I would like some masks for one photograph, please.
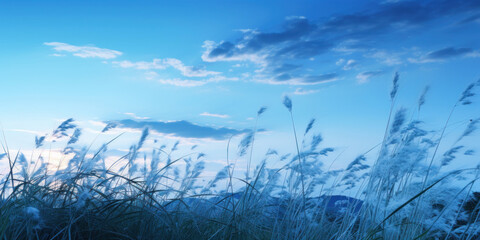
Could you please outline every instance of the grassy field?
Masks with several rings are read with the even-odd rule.
[[[442,129],[427,129],[421,119],[409,118],[405,109],[394,106],[400,79],[396,74],[390,96],[391,110],[383,141],[379,146],[372,146],[372,151],[379,152],[371,165],[367,164],[366,153],[361,154],[342,169],[330,169],[321,160],[335,149],[321,147],[322,136],[312,132],[314,119],[301,132],[294,123],[294,107],[290,98],[285,97],[283,103],[291,115],[292,129],[297,151],[288,155],[280,155],[273,149],[264,158],[285,164],[280,168],[270,168],[267,161],[251,161],[256,131],[244,135],[236,154],[248,160],[248,167],[244,178],[237,177],[234,160],[204,184],[198,183],[205,166],[204,155],[199,153],[175,158],[176,146],[169,150],[160,147],[147,154],[141,149],[150,132],[145,128],[139,141],[132,145],[128,153],[111,164],[105,161],[109,141],[97,150],[73,147],[81,133],[72,119],[67,120],[51,133],[51,137],[68,140],[63,152],[69,165],[62,169],[49,168],[48,153],[32,160],[20,152],[10,152],[4,141],[0,161],[9,168],[0,173],[0,239],[307,239],[480,239],[479,207],[480,194],[474,194],[479,176],[479,166],[475,165],[464,169],[446,170],[462,155],[473,155],[474,151],[469,148],[468,138],[476,129],[480,119],[472,119],[458,135],[458,139],[446,152],[440,152],[442,141],[451,117],[458,108],[479,109],[472,101],[476,91],[480,90],[480,81],[471,84],[460,95]],[[427,87],[418,101],[417,111],[421,111],[428,91]],[[35,142],[37,151],[43,148],[45,137],[38,137]],[[336,195],[349,189],[357,193],[349,198]],[[115,127],[114,122],[105,126],[104,133]],[[257,115],[258,119],[267,109],[261,108]],[[176,167],[180,162],[185,168],[180,170]],[[256,166],[251,166],[253,162],[261,162]]]

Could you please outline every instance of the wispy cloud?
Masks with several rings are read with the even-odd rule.
[[[295,95],[304,95],[313,94],[319,92],[319,90],[313,89],[306,89],[298,88],[292,93]]]
[[[459,48],[453,47],[447,47],[434,51],[430,52],[418,58],[409,58],[409,61],[413,63],[425,63],[443,61],[447,60],[447,59],[463,57],[480,57],[480,54],[473,49],[471,48],[467,48],[463,47]]]
[[[44,135],[46,134],[39,131],[30,130],[24,129],[9,129],[9,131],[18,132],[26,133],[35,135],[40,136]]]
[[[186,66],[181,60],[173,58],[167,58],[163,59],[154,59],[150,62],[141,61],[137,62],[133,62],[125,60],[123,61],[115,61],[111,63],[123,68],[133,68],[141,70],[162,70],[168,67],[172,67],[175,69],[180,71],[183,76],[188,77],[204,77],[212,75],[217,75],[221,74],[220,72],[212,71],[207,70],[202,67]]]
[[[261,77],[269,80],[263,82],[274,84],[289,84],[296,85],[307,84],[312,75],[323,74],[315,71],[331,72],[333,70],[318,68],[308,73],[303,65],[309,64],[309,60],[326,53],[351,54],[361,51],[373,51],[379,40],[396,41],[383,38],[386,34],[406,32],[416,28],[424,28],[425,23],[443,18],[461,15],[480,10],[480,4],[473,1],[440,0],[438,1],[391,1],[375,4],[365,11],[334,16],[324,21],[311,21],[304,17],[292,17],[286,18],[280,30],[275,31],[250,30],[241,32],[240,36],[236,40],[210,41],[204,41],[202,59],[208,62],[234,61],[241,62],[253,62],[256,66],[258,75],[253,77],[257,79]],[[396,65],[404,63],[398,55],[381,51],[369,54],[366,58],[375,58],[380,62],[386,65]],[[353,60],[342,64],[342,69],[347,70],[353,69],[362,59]],[[360,74],[361,79],[367,79],[366,75]],[[324,62],[329,60],[317,58]]]
[[[121,61],[113,61],[112,64],[124,68],[132,68],[142,70],[162,69],[165,69],[167,66],[163,61],[162,59],[154,59],[150,62],[143,61],[133,62],[127,60]]]
[[[220,82],[223,81],[236,81],[239,79],[235,77],[227,77],[219,75],[207,78],[197,79],[171,78],[167,79],[159,77],[159,74],[155,72],[151,71],[145,73],[145,77],[150,80],[156,81],[161,84],[170,85],[181,87],[195,87],[202,86],[208,83]]]
[[[469,23],[474,22],[480,23],[480,14],[477,14],[473,15],[469,17],[465,18],[461,21],[460,20],[459,24],[465,24]]]
[[[199,115],[204,116],[213,117],[220,118],[228,118],[231,116],[224,114],[218,114],[212,113],[204,112]]]
[[[125,113],[124,114],[129,116],[135,119],[140,120],[146,120],[151,118],[147,117],[142,117],[138,116],[134,113],[127,112]]]
[[[465,55],[473,52],[473,49],[469,48],[462,48],[448,47],[439,50],[428,53],[426,56],[427,59],[438,60],[450,58],[454,57],[463,56]]]
[[[342,69],[345,70],[350,70],[357,66],[358,65],[357,61],[356,61],[352,59],[351,59],[347,61],[345,65],[344,65]]]
[[[178,70],[182,73],[183,76],[190,77],[205,77],[211,75],[216,75],[220,74],[220,72],[210,71],[204,69],[204,68],[189,66],[184,65],[180,60],[172,58],[168,58],[164,60],[164,63]]]
[[[45,42],[44,45],[51,46],[55,51],[60,52],[67,52],[72,53],[72,55],[84,58],[93,58],[112,59],[122,55],[122,52],[114,50],[104,48],[100,48],[93,46],[77,46],[65,43],[57,42]],[[60,55],[53,55],[56,56],[62,56]]]
[[[248,132],[251,130],[245,129],[241,130],[223,127],[218,128],[207,126],[203,126],[192,123],[188,121],[145,121],[139,120],[125,119],[123,120],[115,121],[118,125],[119,128],[139,129],[140,130],[147,127],[151,130],[155,131],[159,133],[171,135],[184,138],[208,138],[212,139],[221,140],[226,139],[231,136]]]
[[[376,60],[379,62],[386,65],[391,66],[402,64],[402,60],[399,55],[398,53],[386,52],[388,51],[382,50],[374,50],[374,51],[365,55],[365,57],[377,59]]]
[[[480,54],[469,48],[457,48],[451,47],[428,53],[416,58],[409,58],[407,62],[402,59],[404,53],[394,53],[377,49],[377,45],[386,42],[383,46],[388,46],[400,36],[412,29],[426,30],[425,24],[439,19],[450,18],[464,19],[464,22],[477,21],[480,5],[474,1],[441,0],[437,1],[387,1],[369,4],[369,9],[352,13],[335,15],[320,21],[313,21],[301,16],[286,17],[279,30],[239,29],[235,38],[218,41],[207,40],[203,42],[201,59],[205,62],[231,62],[234,67],[242,67],[234,72],[246,80],[270,84],[300,85],[312,85],[333,82],[343,78],[344,71],[357,70],[359,66],[368,64],[363,61],[369,58],[388,66],[411,63],[434,62],[456,57],[476,56]],[[191,66],[175,58],[156,58],[150,61],[136,61],[124,60],[111,62],[114,66],[143,70],[146,78],[155,80],[162,84],[186,87],[200,86],[213,82],[236,80],[238,78],[224,76],[222,72],[209,70],[203,65]],[[59,53],[69,53],[81,57],[94,57],[108,59],[115,58],[123,54],[118,51],[90,46],[78,46],[57,42],[45,42]],[[359,82],[363,83],[376,74],[363,72],[356,75]],[[181,76],[159,75],[159,70],[174,69],[180,72]],[[337,63],[338,67],[333,65],[339,57],[341,55],[343,60]],[[472,15],[465,19],[465,14]],[[256,69],[243,69],[252,67]]]
[[[362,72],[360,73],[356,76],[358,83],[362,84],[368,82],[370,78],[382,75],[386,72],[382,71],[365,71],[367,72]]]
[[[171,85],[179,87],[196,87],[205,85],[208,82],[204,81],[192,80],[184,79],[175,78],[171,79],[158,79],[157,81],[162,84]]]
[[[284,27],[280,32],[271,32],[249,31],[244,32],[241,40],[235,42],[225,41],[218,43],[211,41],[205,41],[203,46],[205,50],[202,56],[203,60],[208,62],[231,61],[247,61],[255,63],[260,69],[256,71],[259,75],[255,76],[256,79],[263,78],[261,82],[275,84],[289,84],[294,85],[311,84],[313,79],[318,79],[315,75],[299,73],[300,65],[288,63],[286,60],[295,60],[310,59],[315,56],[328,50],[332,45],[329,41],[321,40],[312,40],[302,39],[313,32],[318,27],[309,21],[304,17],[288,17],[285,22]]]
[[[285,84],[292,85],[316,85],[334,82],[339,80],[338,73],[332,73],[316,75],[300,76],[292,76],[286,73],[277,76],[269,79],[267,75],[257,75],[256,81],[266,83],[277,85],[281,85]]]

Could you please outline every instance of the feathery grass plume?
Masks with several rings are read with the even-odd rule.
[[[303,164],[302,157],[301,159],[302,154],[300,151],[299,144],[297,136],[295,124],[293,116],[292,107],[292,103],[291,99],[287,96],[285,96],[283,102],[284,106],[286,107],[290,114],[292,125],[295,142],[297,153],[298,164],[293,168],[291,169],[293,170],[297,170],[296,168],[298,168],[297,172],[300,176],[299,180],[301,185],[301,196],[302,200],[301,202],[303,217],[305,221],[307,218],[305,210],[306,204],[306,195],[305,176],[303,168]],[[298,178],[296,178],[295,181],[298,181]],[[297,186],[296,182],[294,185]],[[292,172],[293,175],[293,171]]]
[[[422,121],[411,121],[401,132],[401,133],[404,137],[404,140],[405,144],[411,144],[413,140],[426,136],[428,133],[427,131],[419,127],[419,125],[423,123]]]
[[[43,144],[44,140],[45,140],[46,136],[40,136],[42,137],[35,136],[35,146],[36,148],[40,148]]]
[[[267,109],[267,107],[261,107],[257,112],[257,116],[259,116],[263,114]]]
[[[218,172],[217,173],[215,177],[209,185],[211,186],[209,187],[216,187],[217,182],[227,178],[228,177],[229,167],[231,167],[227,165]]]
[[[75,128],[74,132],[70,138],[70,139],[67,144],[68,145],[73,144],[77,142],[81,134],[81,129],[77,128]]]
[[[425,103],[426,99],[426,95],[430,88],[430,86],[426,86],[423,90],[421,95],[420,96],[418,100],[418,110],[420,110],[420,109]]]
[[[39,219],[40,217],[40,212],[37,208],[30,206],[25,208],[25,213],[30,217],[34,219]]]
[[[470,84],[464,91],[459,99],[452,108],[448,116],[444,126],[442,129],[440,136],[436,144],[431,158],[430,159],[430,163],[424,178],[423,186],[425,187],[425,185],[429,178],[430,173],[430,169],[432,166],[441,142],[443,138],[448,125],[453,114],[458,104],[459,103],[463,105],[468,105],[472,103],[473,102],[469,99],[475,95],[474,91],[473,90],[475,86],[480,86],[480,79],[474,83]]]
[[[393,123],[391,124],[390,135],[393,135],[398,132],[404,123],[406,119],[406,109],[402,108],[401,108],[395,114]]]
[[[143,148],[142,147],[146,139],[149,134],[149,130],[148,128],[144,128],[142,132],[142,134],[137,145],[137,149]]]
[[[278,155],[278,152],[274,149],[269,148],[267,151],[266,156],[274,155]]]
[[[197,160],[199,160],[199,159],[204,157],[207,155],[203,153],[199,153],[197,156]]]
[[[91,196],[90,191],[91,190],[85,189],[79,194],[78,193],[77,201],[75,205],[76,210],[77,209],[80,209],[84,207],[85,207],[86,204],[88,199],[90,199]]]
[[[471,98],[476,95],[475,94],[474,89],[476,86],[480,86],[480,79],[473,83],[469,84],[466,89],[462,93],[460,98],[459,101],[462,105],[468,105],[472,103]]]
[[[38,159],[38,160],[40,163],[40,164],[37,168],[31,175],[32,179],[42,177],[39,175],[45,175],[47,170],[47,164],[45,162],[43,157],[41,155]]]
[[[160,162],[160,151],[157,152],[155,148],[154,150],[153,148],[152,155],[150,163],[150,171],[154,173],[156,173],[158,169],[158,166]]]
[[[366,169],[369,167],[368,165],[361,163],[366,161],[366,157],[363,155],[361,155],[356,158],[347,166],[346,170],[354,172]]]
[[[27,222],[31,224],[31,227],[35,230],[40,230],[42,227],[41,221],[42,221],[40,214],[40,211],[35,207],[29,206],[24,208],[24,212],[27,219]]]
[[[310,150],[313,151],[316,149],[317,149],[318,145],[323,141],[323,136],[322,138],[321,134],[317,134],[313,136],[312,135],[312,139],[310,145]]]
[[[477,130],[477,125],[480,121],[480,118],[475,118],[477,119],[470,119],[469,124],[468,123],[467,127],[457,141],[457,142],[464,138],[465,137],[470,135],[475,131]]]
[[[291,153],[287,153],[287,154],[282,155],[279,160],[282,161],[283,161],[289,158],[291,156],[289,155],[293,155]]]
[[[170,151],[170,152],[174,152],[174,151],[178,150],[178,146],[180,142],[181,141],[176,141],[172,147]]]
[[[238,155],[240,156],[244,156],[247,152],[247,150],[250,146],[253,138],[254,132],[252,131],[253,132],[246,133],[242,140],[241,141],[238,146]]]
[[[52,136],[58,139],[59,139],[64,136],[68,136],[67,131],[76,127],[77,126],[73,123],[74,121],[74,119],[73,118],[69,118],[61,123],[53,132]]]
[[[117,127],[117,123],[115,122],[108,122],[106,126],[103,128],[102,133],[109,131],[109,130],[114,128]]]
[[[287,96],[284,96],[284,98],[283,103],[286,108],[291,112],[292,110],[292,103],[291,99]]]
[[[470,150],[466,150],[464,153],[464,155],[466,155],[471,156],[475,154],[475,151],[472,149],[468,149]]]
[[[308,124],[304,134],[304,136],[311,130],[315,122],[315,118],[312,118]]]
[[[193,170],[192,171],[192,178],[197,178],[205,168],[205,162],[203,161],[199,161],[201,162],[197,162],[194,166]]]
[[[326,147],[328,148],[325,148],[317,152],[319,156],[320,155],[327,156],[329,152],[331,152],[335,151],[335,149],[330,147]]]
[[[393,101],[397,93],[399,85],[398,83],[399,79],[399,75],[398,72],[395,72],[394,78],[393,80],[393,84],[390,94],[391,100]]]
[[[463,148],[465,146],[455,146],[457,147],[453,147],[443,154],[443,159],[441,165],[444,166],[448,165],[450,162],[456,158],[455,154]]]
[[[20,175],[25,178],[28,178],[28,172],[29,164],[24,154],[23,153],[19,153],[17,160],[21,167],[21,170]]]

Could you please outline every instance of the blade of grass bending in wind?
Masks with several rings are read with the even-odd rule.
[[[66,132],[70,129],[77,127],[75,123],[74,125],[74,120],[73,118],[69,118],[61,123],[52,133],[52,136],[56,138],[57,139],[59,139],[65,136],[69,136],[68,135]]]
[[[292,103],[291,99],[287,96],[285,96],[283,102],[284,105],[288,110],[290,114],[293,130],[295,140],[298,159],[300,169],[302,193],[302,212],[304,213],[304,217],[306,218],[305,207],[306,202],[305,189],[304,175],[300,150],[299,147],[298,142],[295,125],[293,116],[292,107]]]
[[[445,206],[435,220],[430,226],[430,227],[421,234],[418,236],[414,238],[414,240],[419,239],[425,236],[432,228],[435,222],[437,222],[442,215],[445,211],[447,209],[446,206]],[[450,205],[456,197],[458,197],[460,194],[462,192],[470,186],[471,186],[479,179],[477,173],[477,176],[460,190],[452,201],[448,203]],[[447,240],[450,234],[450,230],[449,232],[445,238]],[[464,201],[463,200],[461,206],[463,206]],[[453,223],[452,226],[453,228]],[[456,217],[455,219],[457,219]]]
[[[457,143],[465,137],[469,136],[470,135],[475,131],[476,131],[478,127],[477,126],[480,122],[480,118],[475,118],[477,119],[470,119],[470,121],[466,128],[462,134],[457,140],[455,143]]]
[[[471,185],[470,186],[467,192],[467,193],[464,198],[459,207],[459,209],[455,218],[456,219],[458,219],[461,212],[460,210],[463,209],[468,197],[471,195],[469,195],[473,188],[475,181],[479,179],[479,174],[480,172],[478,168],[476,171],[475,179],[465,186]],[[454,224],[452,224],[445,239],[450,239],[448,238],[453,230]],[[427,234],[428,232],[424,233]]]
[[[249,178],[251,163],[253,154],[253,150],[255,137],[257,131],[258,121],[259,117],[268,109],[265,107],[261,107],[257,112],[257,114],[254,128],[253,133],[251,139],[250,153],[249,160],[247,164],[247,179]]]
[[[391,100],[392,102],[395,98],[398,91],[399,86],[398,81],[399,83],[399,76],[398,72],[395,72],[395,76],[394,76],[392,89],[390,93]]]
[[[11,157],[8,145],[6,139],[5,133],[3,129],[3,126],[0,125],[0,126],[2,129],[2,138],[3,136],[2,148],[4,152],[5,153],[9,163],[9,173],[6,180],[5,179],[4,187],[2,191],[2,197],[5,191],[6,183],[8,182],[9,178],[8,176],[10,176],[12,184],[12,190],[14,187],[13,172],[13,168],[11,160]]]
[[[386,145],[388,135],[389,137],[388,132],[390,128],[390,124],[392,117],[394,109],[396,97],[399,87],[399,73],[395,71],[394,77],[392,83],[392,88],[390,92],[390,106],[387,123],[385,127],[385,129],[382,142],[381,143],[378,156],[375,160],[372,166],[372,171],[373,173],[376,169],[383,153],[383,152],[387,146]],[[376,190],[381,186],[376,186],[375,187],[374,182],[371,178],[367,184],[367,191],[374,192],[378,191]],[[376,216],[379,206],[377,205],[381,202],[379,200],[376,207],[375,207],[373,215]]]
[[[311,119],[307,126],[307,127],[304,134],[305,135],[311,130],[315,122],[315,118],[314,118],[312,119]]]
[[[78,141],[81,134],[81,129],[79,128],[75,128],[74,132],[70,138],[70,139],[67,144],[68,145],[76,143]]]
[[[435,149],[431,158],[422,186],[422,188],[426,186],[424,185],[427,183],[430,172],[432,166],[440,145],[449,122],[458,104],[467,105],[471,104],[473,102],[469,99],[474,96],[475,96],[474,90],[475,86],[480,86],[480,79],[475,82],[476,83],[470,83],[464,91],[457,102],[455,103],[450,112],[443,128],[437,144],[436,143]]]
[[[437,180],[433,183],[427,187],[423,189],[418,193],[414,196],[409,199],[398,207],[383,219],[376,227],[372,229],[370,233],[367,237],[366,239],[372,239],[372,238],[380,227],[390,218],[403,208],[416,199],[421,196],[430,189],[448,177],[452,175],[458,174],[462,172],[462,170],[458,170],[451,172],[448,174]]]
[[[420,109],[425,103],[426,99],[426,95],[428,92],[430,88],[431,87],[427,85],[422,92],[422,93],[419,98],[418,101],[418,111],[420,111]]]
[[[117,127],[117,123],[113,122],[111,122],[107,123],[107,124],[101,132],[103,133],[109,131],[109,130]]]
[[[391,103],[388,118],[387,123],[385,127],[384,137],[383,138],[380,149],[380,153],[382,152],[385,146],[386,140],[387,140],[388,132],[390,126],[391,118],[393,113],[396,97],[397,91],[398,93],[399,83],[399,73],[397,72],[396,71],[392,82],[392,88],[390,94]],[[374,166],[378,161],[378,157],[375,161]]]

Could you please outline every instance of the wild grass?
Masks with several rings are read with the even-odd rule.
[[[82,134],[73,119],[65,120],[50,136],[53,140],[65,139],[64,160],[68,162],[65,168],[52,168],[46,153],[29,159],[22,153],[9,151],[6,141],[2,141],[3,153],[0,159],[8,169],[0,173],[0,239],[7,239],[411,239],[480,239],[480,194],[475,192],[474,185],[479,178],[479,165],[464,169],[443,170],[461,154],[473,155],[474,151],[466,147],[465,138],[476,131],[480,118],[472,119],[450,148],[439,157],[439,150],[451,117],[457,108],[471,105],[480,81],[470,84],[453,106],[443,128],[438,131],[426,130],[421,119],[407,119],[407,109],[395,107],[400,78],[396,73],[390,95],[391,107],[383,140],[379,145],[360,155],[342,169],[333,169],[324,165],[324,158],[336,149],[322,146],[322,135],[313,133],[314,119],[306,126],[301,143],[298,138],[293,105],[290,98],[285,97],[283,103],[289,113],[297,151],[293,154],[280,155],[272,148],[252,171],[251,166],[257,126],[241,140],[235,160],[231,159],[230,145],[227,149],[227,165],[205,184],[198,183],[205,166],[204,153],[194,153],[184,156],[174,157],[178,147],[178,142],[168,151],[165,146],[155,148],[147,154],[143,149],[150,130],[144,130],[138,143],[131,146],[128,153],[113,162],[106,161],[107,148],[118,136],[94,151],[91,147],[78,148],[73,146]],[[247,171],[244,178],[238,177],[235,168],[238,157],[247,157]],[[42,151],[46,136],[35,138],[35,150]],[[420,111],[426,100],[427,88],[421,93],[416,111]],[[371,166],[367,164],[367,154],[376,149],[378,153]],[[281,168],[269,168],[270,162],[283,163]],[[112,121],[101,132],[106,132],[116,127]],[[257,122],[267,108],[261,108],[257,113]],[[349,197],[334,195],[349,192]],[[184,168],[179,170],[180,162]]]

